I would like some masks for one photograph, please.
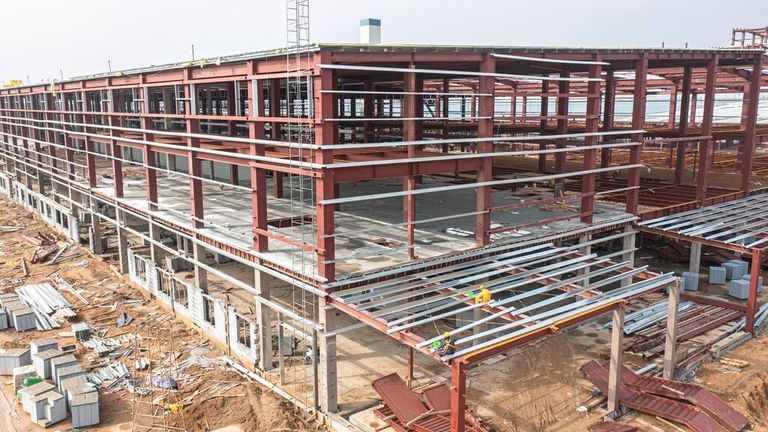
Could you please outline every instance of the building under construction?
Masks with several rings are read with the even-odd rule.
[[[698,273],[703,246],[752,256],[748,300],[741,302],[690,294],[702,303],[746,316],[744,331],[754,332],[762,251],[768,244],[764,211],[768,155],[760,146],[767,133],[760,97],[768,77],[763,73],[765,40],[758,29],[739,29],[731,47],[714,49],[392,45],[376,43],[378,20],[365,20],[373,39],[363,44],[311,44],[298,33],[290,48],[98,74],[0,90],[0,190],[97,255],[111,256],[121,272],[188,323],[200,328],[244,366],[270,381],[296,405],[330,415],[356,407],[357,389],[388,373],[404,369],[409,384],[414,378],[414,363],[430,362],[450,369],[450,410],[434,426],[409,417],[422,430],[473,430],[466,408],[467,374],[474,368],[490,368],[494,357],[611,313],[613,328],[607,410],[619,413],[624,310],[630,301],[667,289],[670,294],[663,354],[665,379],[674,377],[680,277],[635,262],[639,234],[673,239]],[[360,371],[361,358],[344,345],[366,332],[366,344],[395,350],[373,370]],[[456,349],[436,350],[445,332],[450,334]],[[489,290],[492,301],[477,301],[481,285]]]

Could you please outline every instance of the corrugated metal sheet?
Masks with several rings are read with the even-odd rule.
[[[407,423],[422,415],[428,411],[425,406],[397,374],[394,373],[373,381],[372,386],[386,404],[392,411],[403,423]]]
[[[620,402],[627,407],[686,425],[695,432],[730,432],[722,425],[707,413],[697,407],[687,403],[632,389],[631,384],[639,380],[633,372],[630,377],[622,375],[624,385],[619,388],[618,394]],[[582,366],[581,370],[585,377],[606,394],[608,390],[608,369],[592,361]]]
[[[624,367],[622,377],[636,376],[637,380],[633,382],[630,386],[645,392],[673,398],[683,398],[706,412],[725,427],[734,432],[741,431],[749,422],[748,418],[744,416],[711,392],[697,385],[669,380],[650,376],[637,376],[630,370]]]

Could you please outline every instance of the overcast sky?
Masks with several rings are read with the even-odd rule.
[[[358,42],[359,19],[371,17],[382,19],[383,43],[462,44],[660,47],[663,40],[667,47],[707,47],[729,45],[731,27],[755,27],[768,25],[768,0],[526,0],[311,0],[311,42]],[[196,0],[27,0],[3,3],[3,22],[0,26],[0,80],[29,79],[34,83],[58,77],[61,68],[65,77],[106,71],[110,59],[113,71],[129,68],[191,59],[193,43],[197,59],[285,46],[286,41],[285,0],[216,1]]]

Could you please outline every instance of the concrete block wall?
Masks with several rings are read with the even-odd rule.
[[[209,335],[223,343],[227,344],[227,321],[225,315],[226,307],[223,300],[211,297],[204,294],[199,290],[198,290],[200,297],[200,305],[199,314],[197,319],[197,323],[202,329],[206,330]],[[204,300],[206,299],[212,303],[212,306],[214,322],[213,324],[205,320]]]
[[[227,330],[228,322],[227,305],[223,300],[207,296],[197,287],[191,284],[185,284],[187,289],[188,308],[174,303],[172,299],[158,289],[158,282],[161,278],[160,271],[150,259],[137,255],[132,248],[127,248],[129,279],[174,309],[178,308],[181,313],[190,319],[210,336],[225,344],[229,344],[227,337]],[[214,323],[212,324],[205,320],[204,297],[212,302],[212,307]],[[145,277],[140,276],[138,269],[142,263],[145,269]],[[183,283],[176,278],[172,278],[175,283]]]
[[[10,198],[14,197],[13,196],[13,192],[12,187],[13,182],[9,175],[4,174],[0,174],[0,192]]]
[[[227,305],[228,329],[229,339],[228,344],[235,353],[252,361],[255,363],[258,358],[256,347],[257,340],[256,337],[256,323],[237,314],[236,308],[232,305]],[[246,321],[248,328],[248,336],[250,343],[250,347],[240,342],[238,328],[242,321]]]
[[[28,188],[20,182],[14,181],[13,186],[14,194],[8,194],[17,202],[23,206],[28,210],[38,215],[57,231],[78,244],[80,243],[79,222],[70,209]],[[66,227],[64,222],[66,219]]]
[[[158,268],[153,263],[153,270],[156,290],[155,294],[158,300],[175,309],[174,300],[171,295],[166,293],[173,293],[173,288],[174,280],[172,275],[167,275],[162,269]]]

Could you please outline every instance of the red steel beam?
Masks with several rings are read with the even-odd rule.
[[[721,249],[729,250],[735,252],[752,254],[752,249],[747,248],[736,244],[731,244],[713,240],[709,240],[705,238],[697,236],[689,236],[673,232],[667,231],[640,225],[637,227],[639,231],[663,237],[690,242],[695,242]]]
[[[681,300],[686,300],[701,304],[716,306],[732,310],[738,311],[742,313],[746,313],[747,307],[744,305],[715,297],[697,294],[685,293],[685,292],[680,294]]]
[[[501,342],[495,345],[467,354],[464,358],[469,365],[474,365],[484,360],[511,350],[519,346],[521,346],[590,320],[612,310],[620,305],[622,301],[616,301],[591,310],[579,315],[568,318],[558,322],[552,326],[531,331],[516,338]]]

